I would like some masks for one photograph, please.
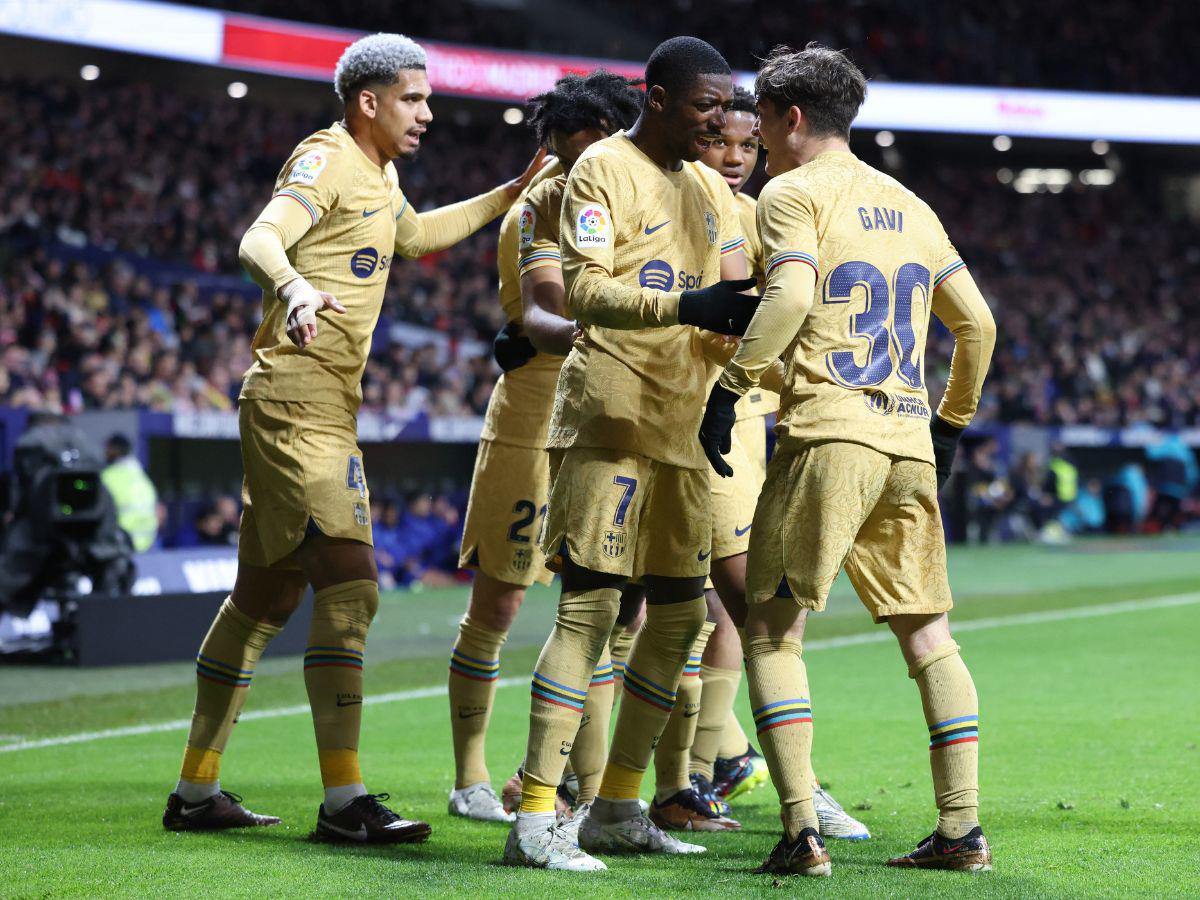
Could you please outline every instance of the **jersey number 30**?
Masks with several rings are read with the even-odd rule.
[[[865,290],[867,302],[864,310],[850,316],[850,331],[853,338],[863,341],[867,351],[865,365],[858,364],[861,351],[838,350],[826,354],[826,366],[835,379],[849,387],[868,387],[881,384],[895,371],[902,381],[914,388],[923,387],[922,367],[913,324],[913,305],[919,287],[924,308],[921,312],[923,324],[928,322],[931,272],[919,263],[904,263],[894,273],[891,283],[879,269],[867,262],[851,261],[839,265],[826,277],[822,300],[826,304],[842,304],[850,302],[855,288],[860,286]],[[894,347],[898,363],[894,366],[891,351]]]

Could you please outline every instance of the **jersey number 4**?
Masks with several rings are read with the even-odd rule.
[[[914,303],[920,288],[921,321],[924,327],[928,322],[931,272],[919,263],[904,263],[894,273],[890,282],[878,268],[868,262],[854,261],[841,264],[828,275],[824,285],[822,302],[826,304],[842,304],[850,302],[856,287],[862,287],[866,295],[866,309],[850,316],[850,336],[862,342],[866,349],[866,364],[858,365],[861,349],[832,351],[826,355],[826,366],[835,379],[848,386],[858,388],[880,385],[895,371],[902,381],[915,389],[923,386],[921,358],[917,351],[917,340],[913,325]],[[892,347],[899,363],[893,364]]]

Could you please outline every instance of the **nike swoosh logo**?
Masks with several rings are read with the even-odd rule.
[[[196,806],[192,806],[182,805],[180,808],[180,814],[186,817],[189,817],[208,809],[209,805],[207,802]]]
[[[353,705],[361,705],[363,701],[361,700],[354,700],[344,701],[340,699],[335,703],[339,707],[345,707]]]
[[[690,718],[698,715],[699,710],[691,712],[683,711],[683,718]]]
[[[368,833],[367,829],[365,825],[360,825],[357,831],[351,831],[331,824],[327,822],[322,822],[322,828],[329,830],[348,838],[361,841],[366,840]]]
[[[706,561],[711,555],[712,551],[711,549],[707,552],[697,552],[697,560],[701,562]]]
[[[458,717],[461,719],[467,719],[485,714],[486,710],[480,710],[478,711],[465,713],[461,712],[458,713]]]
[[[653,227],[647,226],[644,229],[644,235],[651,235],[662,228],[669,224],[671,220],[667,220],[662,223]]]
[[[739,528],[735,526],[735,536],[740,537],[746,534],[752,527],[752,523],[743,528]]]
[[[362,212],[362,218],[368,218],[379,212],[383,207],[377,209],[372,211],[364,210]]]

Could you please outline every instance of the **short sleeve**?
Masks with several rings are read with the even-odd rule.
[[[764,278],[769,281],[773,272],[782,266],[792,263],[807,265],[819,274],[814,204],[809,192],[793,182],[785,185],[783,178],[769,183],[760,196],[757,208],[757,224],[762,242],[762,254],[765,261]]]
[[[955,274],[965,270],[966,266],[955,247],[939,223],[940,241],[933,272],[932,289],[936,292],[939,287]]]
[[[297,148],[282,169],[277,180],[275,196],[289,198],[302,206],[308,214],[313,225],[337,205],[341,190],[341,182],[346,165],[339,146],[306,142]]]
[[[520,211],[518,222],[519,244],[519,266],[521,274],[545,267],[561,268],[561,251],[559,245],[559,218],[562,195],[562,182],[548,181],[539,185],[530,193]]]
[[[726,182],[718,176],[719,185],[718,189],[720,224],[721,255],[725,256],[740,251],[746,252],[746,240],[740,217],[738,213],[736,198]]]

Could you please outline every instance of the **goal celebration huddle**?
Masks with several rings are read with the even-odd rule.
[[[834,839],[869,840],[871,832],[820,786],[821,764],[840,749],[815,739],[821,698],[811,696],[803,653],[806,616],[824,609],[833,581],[843,569],[871,618],[893,631],[913,688],[907,715],[926,724],[931,777],[930,832],[887,866],[982,871],[993,863],[979,815],[979,699],[947,619],[952,604],[938,494],[980,398],[996,335],[988,307],[938,218],[918,196],[850,152],[849,131],[869,88],[848,55],[819,45],[776,49],[763,61],[751,93],[737,86],[722,54],[701,39],[677,36],[656,47],[639,81],[602,71],[567,76],[528,103],[537,149],[524,173],[482,195],[426,212],[403,189],[403,170],[433,123],[425,50],[401,34],[375,34],[349,45],[334,71],[345,118],[305,138],[282,165],[269,201],[240,242],[241,263],[263,291],[263,315],[240,396],[239,422],[244,475],[237,581],[198,649],[196,703],[178,782],[168,799],[162,825],[176,832],[273,825],[281,821],[221,787],[220,768],[262,652],[312,588],[314,609],[303,666],[324,789],[313,836],[333,843],[418,843],[432,838],[417,809],[393,810],[380,792],[398,773],[361,772],[358,756],[369,629],[379,604],[366,463],[356,441],[361,382],[393,257],[415,258],[452,246],[499,217],[499,299],[507,321],[493,347],[502,374],[489,402],[473,476],[459,564],[475,576],[449,660],[448,692],[455,775],[449,813],[479,822],[479,836],[505,864],[584,873],[618,865],[620,854],[699,855],[689,833],[738,831],[737,800],[769,781],[779,796],[782,835],[754,861],[762,874],[828,876],[838,856]],[[530,676],[528,738],[515,772],[488,772],[484,749],[507,636],[529,587],[558,575],[561,589],[555,621]],[[955,337],[949,377],[939,405],[930,406],[923,365],[931,314]],[[745,735],[733,709],[744,676],[756,734]],[[742,191],[763,152],[767,182],[756,200]],[[305,765],[295,748],[280,748],[279,764]],[[639,799],[653,765],[653,800]]]

